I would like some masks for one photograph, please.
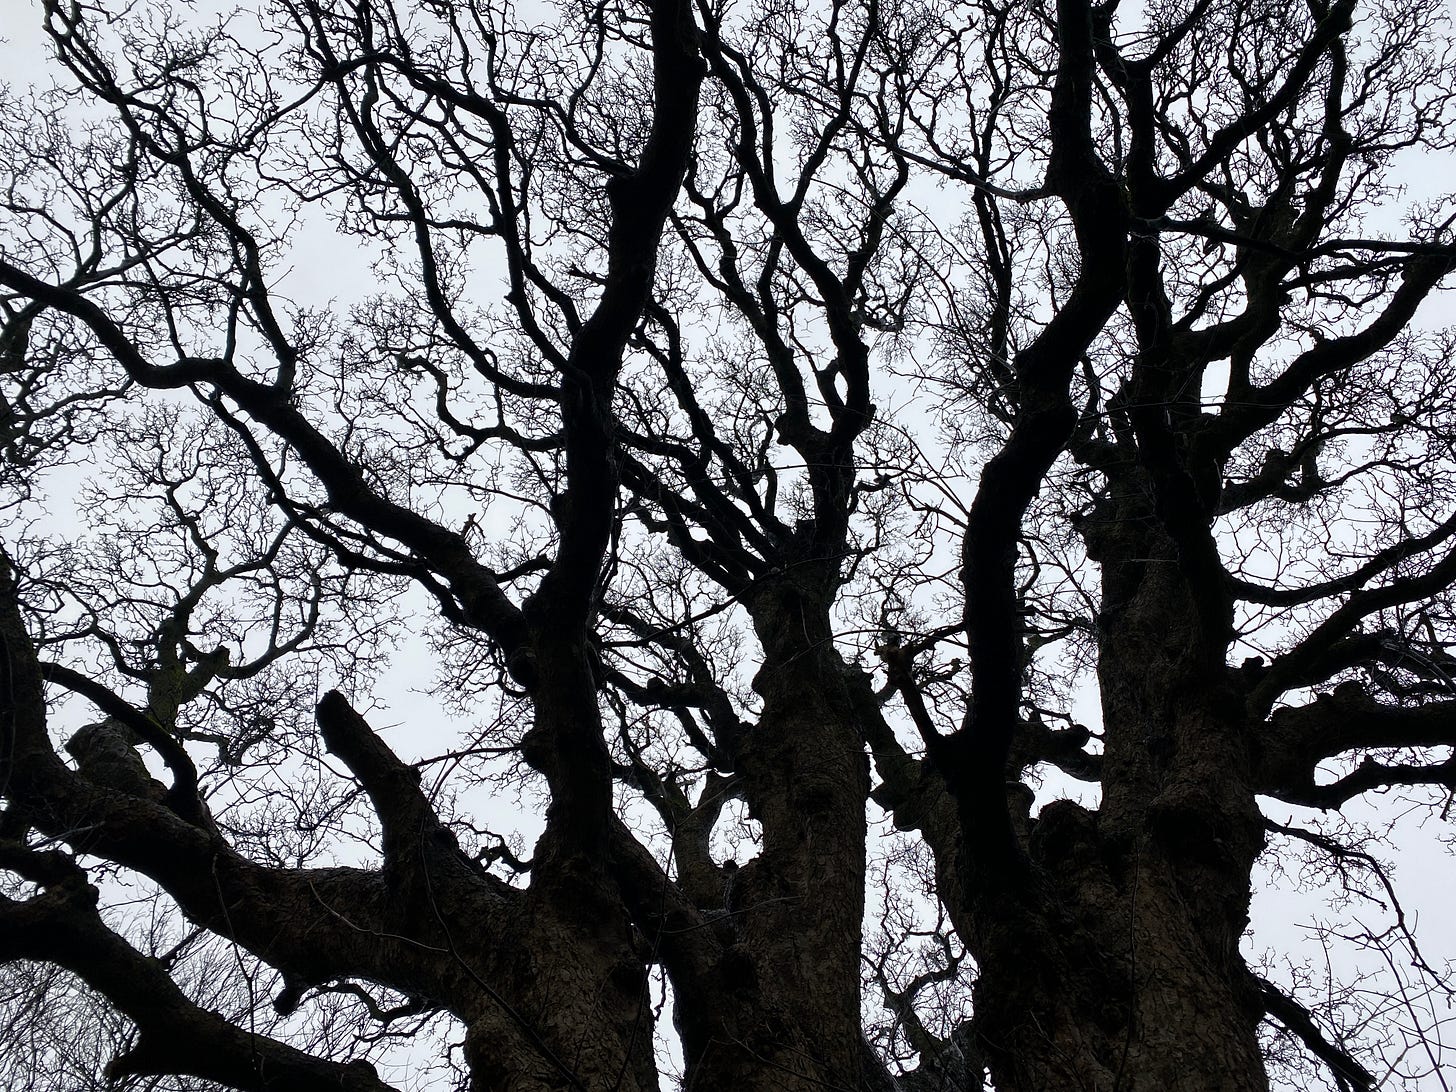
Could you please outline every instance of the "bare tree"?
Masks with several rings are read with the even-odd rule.
[[[104,1077],[140,1087],[586,1089],[1174,1089],[1411,1086],[1442,1069],[1447,968],[1423,953],[1387,866],[1412,816],[1445,823],[1456,784],[1456,411],[1452,339],[1422,311],[1456,269],[1450,198],[1405,199],[1399,173],[1449,152],[1454,88],[1441,4],[1196,0],[1119,12],[1117,0],[578,4],[281,0],[212,22],[159,5],[43,2],[58,85],[3,97],[0,437],[7,455],[0,693],[0,952],[13,1042],[0,1073],[77,1065],[112,1048]],[[1243,944],[1256,884],[1322,884],[1378,910],[1321,926],[1326,966]],[[372,703],[396,642],[427,642],[458,734],[408,714],[387,741]],[[68,1046],[31,1013],[60,1005],[92,1030]],[[310,295],[290,270],[346,267],[351,277]],[[535,808],[526,839],[492,799],[506,793]]]

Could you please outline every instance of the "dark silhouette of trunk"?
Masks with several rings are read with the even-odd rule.
[[[1251,733],[1238,680],[1225,666],[1221,650],[1209,648],[1175,551],[1144,507],[1126,501],[1093,514],[1086,531],[1103,575],[1098,637],[1103,743],[1101,804],[1094,813],[1068,800],[1050,805],[1031,823],[1026,843],[1029,870],[999,898],[971,899],[969,937],[982,972],[976,988],[977,1020],[998,1089],[1081,1088],[1251,1090],[1269,1087],[1256,1034],[1264,999],[1238,948],[1248,917],[1251,869],[1265,842],[1252,779]]]

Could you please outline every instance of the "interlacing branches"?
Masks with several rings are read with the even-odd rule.
[[[1442,5],[1202,0],[1175,3],[821,0],[504,3],[282,0],[220,18],[148,4],[43,2],[54,87],[0,91],[0,964],[0,1026],[31,1031],[0,1051],[0,1080],[27,1067],[141,1087],[583,1089],[804,1090],[1265,1089],[1271,1079],[1350,1090],[1435,1080],[1446,1063],[1450,974],[1389,865],[1415,825],[1447,823],[1456,783],[1456,344],[1432,307],[1456,270],[1451,198],[1403,195],[1404,171],[1450,154],[1456,95]],[[1312,931],[1324,970],[1289,948],[1260,959],[1246,936],[1255,886],[1335,893]],[[89,1025],[69,1047],[35,1014],[43,999]]]

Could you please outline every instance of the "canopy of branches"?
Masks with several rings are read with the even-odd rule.
[[[0,1077],[7,1088],[646,1090],[1187,1090],[1443,1088],[1453,979],[1401,903],[1388,860],[1411,837],[1448,842],[1456,762],[1456,340],[1438,310],[1456,267],[1456,203],[1430,185],[1450,159],[1456,88],[1444,0],[898,0],[259,0],[256,8],[44,0],[45,77],[0,91]],[[1249,923],[1256,890],[1316,895],[1303,945]]]

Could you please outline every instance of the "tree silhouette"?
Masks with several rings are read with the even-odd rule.
[[[1421,310],[1456,270],[1450,199],[1409,199],[1400,180],[1448,151],[1455,102],[1443,5],[1195,0],[1119,12],[1117,0],[572,4],[282,0],[214,21],[161,4],[42,3],[58,85],[4,93],[0,367],[5,486],[0,854],[6,1076],[127,1087],[589,1089],[1263,1089],[1271,1083],[1366,1090],[1439,1073],[1449,975],[1420,949],[1384,860],[1413,817],[1446,823],[1456,780],[1456,342]],[[1318,925],[1329,968],[1242,948],[1253,890],[1318,883],[1380,905],[1383,925]],[[379,674],[400,646],[427,650],[457,730],[406,707],[385,733]],[[514,796],[534,814],[521,836],[497,802]]]

